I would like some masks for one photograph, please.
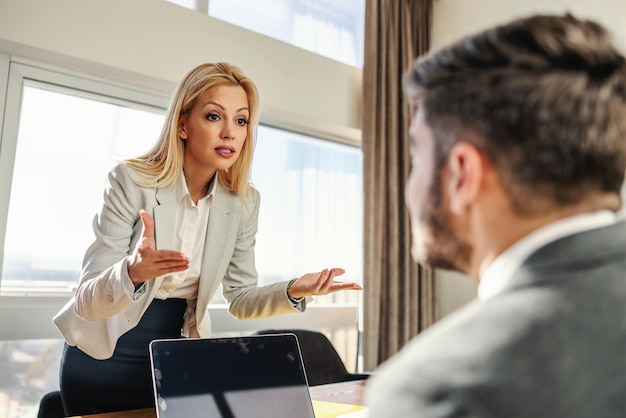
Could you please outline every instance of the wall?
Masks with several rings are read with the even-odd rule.
[[[626,51],[626,0],[481,0],[434,0],[432,47],[436,48],[477,31],[520,17],[537,13],[548,14],[569,12],[576,16],[595,20],[603,24],[611,33],[615,43],[622,51]],[[476,284],[468,278],[462,275],[440,270],[437,275],[440,292],[438,303],[440,318],[457,309],[476,296]]]
[[[231,25],[203,14],[160,0],[54,0],[0,0],[0,51],[96,76],[171,93],[179,80],[194,66],[203,62],[226,61],[239,66],[257,83],[261,95],[263,123],[349,142],[360,142],[361,70]]]
[[[432,39],[433,47],[437,47],[456,40],[477,31],[517,18],[533,14],[549,14],[569,12],[578,17],[591,19],[603,24],[612,33],[615,43],[622,51],[626,51],[626,0],[472,0],[434,0],[434,5]]]

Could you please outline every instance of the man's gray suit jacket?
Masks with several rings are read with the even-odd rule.
[[[397,355],[382,365],[368,385],[366,401],[370,408],[369,418],[415,417],[428,418],[459,417],[506,418],[626,418],[626,222],[619,222],[614,225],[569,236],[551,243],[538,250],[525,261],[502,293],[484,302],[475,301],[444,319],[417,337]]]

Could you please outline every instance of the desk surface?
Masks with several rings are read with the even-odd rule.
[[[364,398],[363,400],[366,380],[359,380],[355,381],[343,382],[309,387],[312,400],[342,403],[356,405],[364,405]],[[73,418],[156,418],[156,414],[154,408],[145,409],[88,415]]]

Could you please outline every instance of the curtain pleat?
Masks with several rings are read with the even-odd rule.
[[[365,58],[363,76],[364,233],[364,279],[362,339],[363,343],[363,369],[372,370],[393,355],[416,335],[435,321],[435,278],[432,270],[417,265],[411,258],[411,237],[409,217],[405,204],[404,188],[410,169],[407,134],[411,113],[402,91],[402,76],[412,61],[428,50],[433,0],[366,0]]]

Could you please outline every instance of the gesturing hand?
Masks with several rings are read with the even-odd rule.
[[[324,295],[343,290],[363,290],[359,284],[352,282],[345,282],[335,281],[334,278],[345,273],[345,270],[340,268],[333,268],[331,269],[325,269],[321,272],[305,274],[294,282],[289,289],[289,293],[292,297],[297,299],[308,296],[319,295]]]
[[[153,279],[164,274],[186,270],[189,266],[189,259],[181,252],[169,250],[156,250],[156,244],[154,236],[154,220],[145,210],[141,209],[140,216],[143,226],[141,236],[136,245],[131,255],[128,256],[128,273],[133,283],[137,285],[147,280]]]

